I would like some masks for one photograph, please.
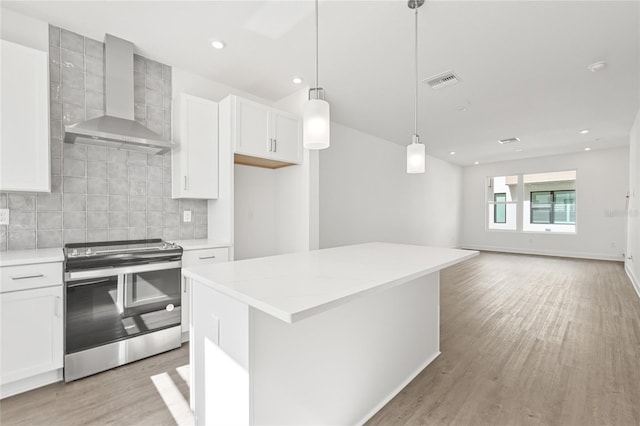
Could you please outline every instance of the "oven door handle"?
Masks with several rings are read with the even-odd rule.
[[[172,269],[181,268],[182,262],[180,261],[171,261],[173,262],[156,263],[118,267],[106,268],[102,269],[81,271],[65,272],[65,281],[74,281],[83,279],[100,278],[112,276],[145,272],[159,271]]]
[[[103,283],[108,283],[110,282],[109,277],[104,277],[106,278],[101,278],[86,280],[78,282],[71,282],[66,285],[67,288],[73,288],[82,286],[93,285]]]

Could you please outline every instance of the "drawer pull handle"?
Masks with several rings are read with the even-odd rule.
[[[212,256],[202,256],[198,258],[202,260],[206,259],[210,259],[215,258],[217,257],[214,255],[210,255]]]
[[[45,276],[42,274],[35,274],[33,275],[21,276],[15,277],[11,277],[12,280],[18,280],[34,278],[41,278]]]

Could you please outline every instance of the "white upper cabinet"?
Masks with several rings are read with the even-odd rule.
[[[300,164],[302,160],[302,128],[300,118],[292,114],[285,112],[251,101],[235,96],[230,96],[231,103],[236,105],[232,109],[236,116],[231,118],[235,121],[234,153],[244,156],[253,157],[270,160],[269,162],[257,162],[253,165],[262,165],[268,167],[279,167],[290,164]],[[239,161],[236,155],[236,162],[250,164],[251,160]]]
[[[49,102],[48,53],[3,40],[0,40],[1,64],[1,106],[0,119],[1,123],[0,150],[0,190],[15,191],[50,192]]]
[[[275,110],[272,110],[271,115],[272,136],[274,145],[273,152],[273,158],[281,161],[299,164],[302,160],[301,156],[302,152],[301,145],[301,120],[294,115]]]
[[[270,111],[268,107],[257,103],[237,98],[236,109],[237,134],[235,148],[235,153],[239,153],[252,156],[268,157],[271,150],[271,139],[269,136]]]
[[[218,131],[218,103],[182,93],[178,98],[174,107],[174,141],[177,145],[172,151],[172,198],[179,198],[218,199],[219,178],[218,173],[219,168]]]

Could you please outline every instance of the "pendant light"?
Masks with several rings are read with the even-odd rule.
[[[303,111],[303,144],[305,148],[312,149],[322,149],[330,147],[330,110],[328,102],[324,100],[324,89],[319,87],[318,82],[318,0],[315,0],[316,36],[316,43],[315,47],[316,51],[315,62],[315,87],[309,89],[309,99],[304,106]]]
[[[417,130],[418,108],[418,8],[424,4],[424,0],[408,0],[408,8],[415,10],[415,83],[414,106],[414,133],[412,136],[412,142],[407,147],[407,173],[413,174],[425,172],[425,145],[420,142],[419,136]]]

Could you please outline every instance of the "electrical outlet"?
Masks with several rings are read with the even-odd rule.
[[[188,223],[192,221],[192,212],[189,210],[184,210],[183,215],[183,222]]]
[[[0,209],[0,225],[8,225],[9,223],[9,209]]]

